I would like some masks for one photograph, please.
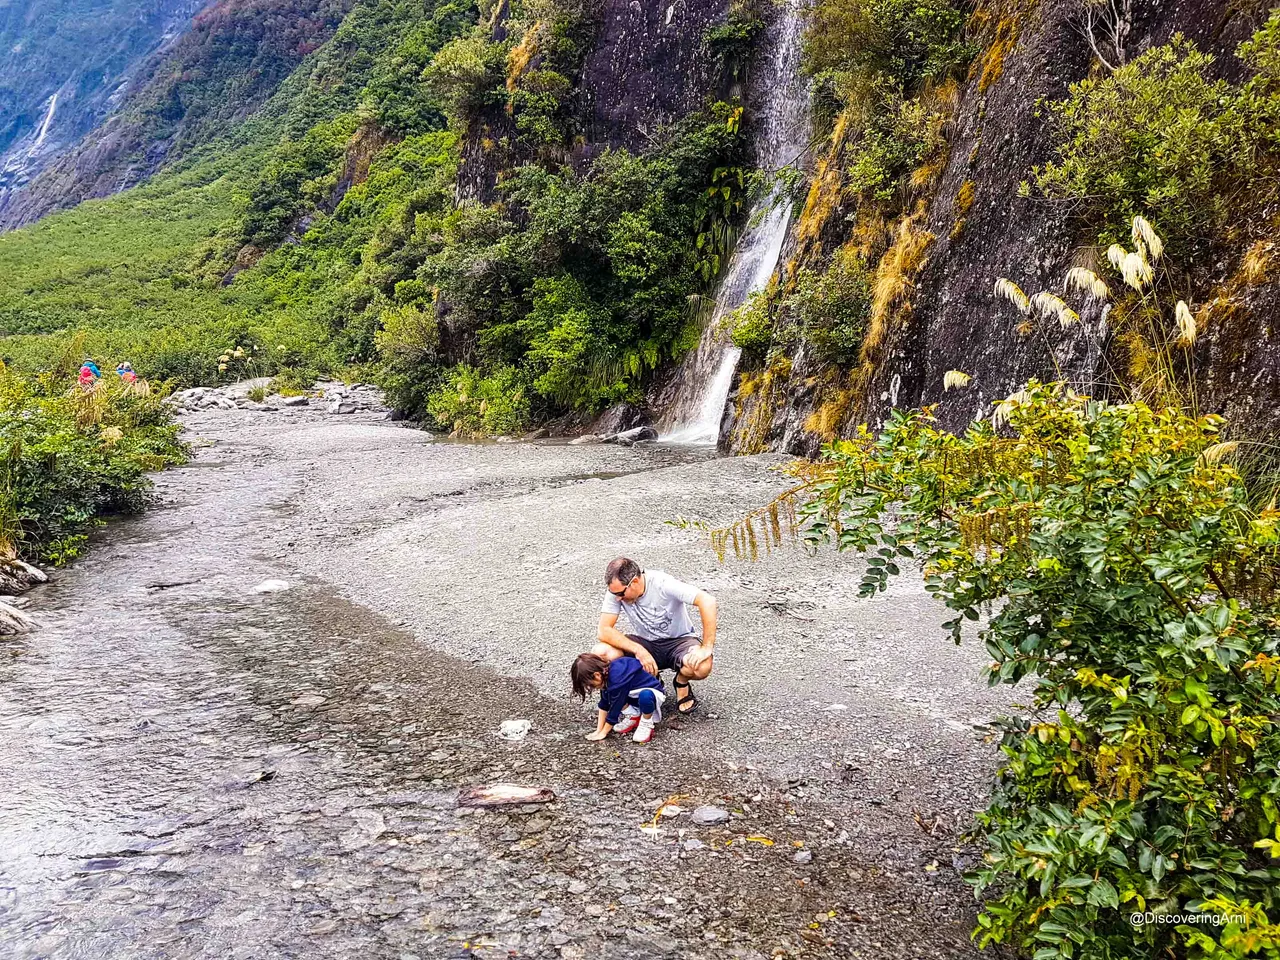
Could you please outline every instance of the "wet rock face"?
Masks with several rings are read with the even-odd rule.
[[[1085,392],[1101,394],[1124,366],[1096,303],[1081,310],[1081,323],[1028,337],[1016,332],[1023,317],[991,293],[996,278],[1009,277],[1029,295],[1044,289],[1061,294],[1063,276],[1097,234],[1064,206],[1018,195],[1021,181],[1033,179],[1032,168],[1054,157],[1053,104],[1067,97],[1070,85],[1090,75],[1093,57],[1073,18],[1079,5],[1055,0],[1024,14],[1016,39],[1001,61],[998,77],[983,89],[984,52],[964,84],[952,129],[947,164],[917,226],[932,236],[920,272],[912,278],[911,312],[895,311],[869,386],[843,418],[845,432],[860,422],[881,426],[890,410],[935,403],[941,425],[958,430],[1031,378],[1066,379]],[[1280,298],[1280,287],[1265,284],[1242,291],[1237,308],[1202,336],[1196,359],[1201,378],[1201,408],[1225,411],[1254,430],[1280,407],[1280,380],[1275,377],[1280,348],[1269,321]],[[1240,72],[1234,51],[1256,25],[1246,14],[1210,0],[1187,0],[1178,4],[1141,4],[1128,48],[1131,59],[1181,32],[1213,56],[1224,77]],[[805,420],[830,396],[812,388],[810,379],[819,372],[802,351],[784,390],[743,404],[742,416],[762,424],[759,434],[769,449],[811,454],[821,445],[818,437],[805,429]],[[1235,250],[1219,264],[1196,264],[1214,280],[1228,278],[1244,250]],[[970,388],[944,393],[943,378],[953,368],[972,376]],[[971,184],[971,207],[959,201],[964,185]],[[828,251],[846,238],[841,234],[828,238]],[[751,452],[738,441],[734,452]]]
[[[726,0],[604,0],[596,42],[585,63],[581,86],[585,128],[589,142],[639,149],[660,125],[675,121],[700,106],[716,83],[716,70],[703,39],[707,29],[723,21],[728,8]]]
[[[719,71],[703,40],[707,29],[725,21],[729,0],[603,0],[596,15],[597,31],[575,85],[583,137],[570,151],[573,167],[584,170],[605,148],[645,149],[659,129],[705,106],[719,84]],[[492,142],[516,135],[514,124],[504,110],[495,108],[476,121],[462,144],[462,162],[456,182],[457,196],[489,203],[495,198],[499,174],[533,158],[492,147]],[[495,28],[495,39],[504,28]]]

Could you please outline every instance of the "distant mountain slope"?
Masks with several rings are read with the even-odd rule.
[[[305,58],[329,39],[350,6],[349,0],[220,0],[202,10],[178,38],[166,40],[175,30],[157,32],[146,57],[125,69],[107,98],[64,129],[57,120],[65,95],[61,86],[38,101],[47,116],[50,101],[56,93],[55,122],[39,144],[42,117],[33,118],[28,108],[21,123],[27,132],[10,151],[12,172],[0,176],[0,230],[11,229],[87,199],[108,196],[141,182],[193,147],[226,133],[261,106]],[[51,5],[47,10],[32,11],[23,23],[56,22],[44,44],[51,49],[93,46],[91,38],[73,36],[79,12]],[[180,6],[183,25],[198,0],[158,0],[158,4]],[[52,62],[43,70],[51,82],[57,75]],[[62,61],[79,63],[79,58],[64,50]],[[151,17],[150,11],[135,11],[135,19]],[[99,74],[87,71],[81,87]],[[19,27],[11,25],[8,32],[17,36]],[[59,0],[69,8],[76,0]]]
[[[119,103],[124,88],[153,55],[186,31],[191,17],[208,0],[5,0],[0,3],[0,210],[8,197],[96,125]]]

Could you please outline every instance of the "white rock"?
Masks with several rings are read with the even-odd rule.
[[[276,579],[267,579],[258,584],[252,592],[259,593],[268,593],[281,592],[290,589],[290,585],[287,581]]]
[[[510,741],[519,741],[524,739],[532,728],[532,722],[526,719],[509,719],[501,722],[498,733],[501,737]]]

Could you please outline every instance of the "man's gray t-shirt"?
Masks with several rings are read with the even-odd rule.
[[[687,606],[693,602],[700,588],[682,582],[660,570],[644,571],[645,592],[633,603],[624,602],[610,592],[606,595],[600,611],[606,614],[619,614],[625,612],[635,634],[647,640],[673,639],[693,635],[694,631]]]

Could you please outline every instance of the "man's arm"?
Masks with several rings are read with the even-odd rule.
[[[699,610],[702,626],[702,645],[709,650],[713,650],[716,636],[718,604],[714,597],[704,591],[699,591],[694,600],[694,606]]]
[[[602,613],[599,621],[597,637],[598,641],[620,650],[637,658],[647,673],[657,676],[658,668],[653,658],[643,646],[632,640],[616,628],[618,613]]]
[[[716,637],[718,605],[714,597],[704,591],[699,591],[692,602],[698,610],[701,618],[702,628],[702,640],[700,646],[689,653],[684,663],[690,667],[695,667],[712,656]]]

